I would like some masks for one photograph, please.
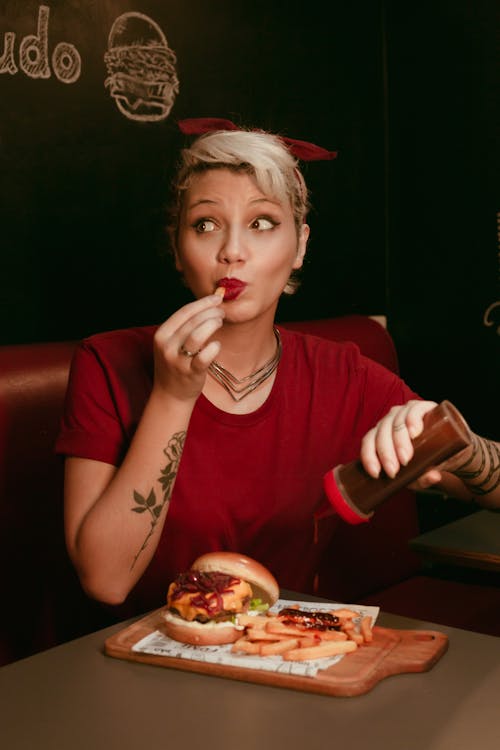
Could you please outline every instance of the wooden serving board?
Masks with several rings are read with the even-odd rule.
[[[374,638],[372,644],[366,644],[346,656],[337,664],[319,672],[313,677],[264,671],[223,664],[215,664],[181,658],[132,652],[132,647],[143,638],[161,628],[163,609],[159,609],[105,640],[105,653],[112,657],[126,660],[238,680],[334,696],[356,696],[367,692],[383,679],[396,674],[429,671],[446,651],[448,646],[448,636],[433,630],[395,630],[374,626]]]

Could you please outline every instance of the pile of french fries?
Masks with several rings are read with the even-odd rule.
[[[304,661],[351,653],[364,644],[373,641],[372,618],[368,615],[361,617],[358,612],[348,609],[336,609],[329,612],[339,618],[339,630],[324,630],[300,627],[300,625],[284,623],[277,615],[240,615],[237,621],[245,627],[242,637],[233,644],[231,651],[262,656],[280,655],[285,661]]]

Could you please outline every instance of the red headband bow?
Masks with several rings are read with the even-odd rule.
[[[181,132],[187,135],[200,135],[218,130],[233,131],[242,130],[230,120],[219,118],[190,118],[178,121],[178,125]],[[337,151],[330,151],[309,142],[278,136],[286,145],[292,154],[297,158],[303,161],[334,160],[337,156]]]

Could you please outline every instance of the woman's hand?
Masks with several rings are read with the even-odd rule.
[[[221,296],[213,294],[197,300],[184,306],[177,311],[160,326],[154,335],[154,391],[166,393],[180,400],[189,400],[196,399],[203,389],[208,368],[220,351],[220,342],[209,340],[223,324],[224,313],[220,305],[222,300]]]
[[[412,442],[423,430],[423,416],[438,405],[432,401],[426,401],[412,400],[401,406],[395,406],[363,437],[360,454],[361,461],[366,471],[373,477],[378,477],[382,469],[391,478],[395,477],[401,466],[405,466],[411,459],[414,452]],[[441,480],[441,472],[434,468],[421,476],[412,486],[420,489],[424,489]]]
[[[468,501],[473,499],[485,507],[500,508],[500,444],[472,433],[472,443],[439,465],[428,470],[408,486],[415,490],[425,490],[435,485],[443,494]],[[422,433],[424,415],[438,405],[434,402],[413,400],[402,406],[394,407],[363,437],[360,454],[361,461],[367,473],[376,478],[382,470],[390,477],[395,477],[401,466],[407,464],[414,455],[412,440]]]

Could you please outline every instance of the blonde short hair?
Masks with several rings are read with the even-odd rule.
[[[176,252],[179,219],[184,196],[195,176],[210,169],[224,168],[251,175],[262,192],[282,202],[290,201],[298,238],[309,209],[309,200],[307,187],[297,161],[280,138],[273,134],[261,131],[236,130],[234,131],[214,131],[198,137],[189,147],[181,151],[179,168],[173,184],[173,197],[169,211],[168,229],[172,251]],[[293,273],[284,291],[290,294],[296,291],[299,282]]]

